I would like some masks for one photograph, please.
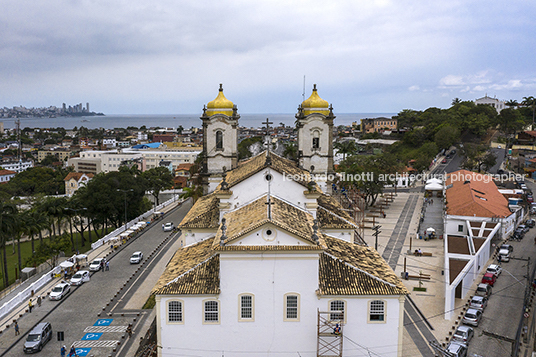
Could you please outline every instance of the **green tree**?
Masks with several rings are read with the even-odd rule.
[[[252,156],[250,149],[251,146],[257,143],[262,143],[263,138],[261,136],[257,136],[255,137],[247,138],[241,141],[238,145],[238,159],[241,160],[248,158]]]
[[[162,190],[169,189],[173,187],[173,176],[169,170],[165,167],[158,167],[146,171],[141,174],[145,182],[145,186],[149,191],[150,189],[152,194],[157,205],[159,205],[159,195]]]
[[[31,266],[36,266],[44,262],[48,264],[52,268],[56,266],[58,262],[58,259],[62,253],[71,251],[71,243],[67,234],[64,234],[59,237],[55,239],[50,239],[39,246],[33,255],[26,260],[25,264]]]
[[[4,287],[8,287],[9,283],[7,260],[7,256],[6,251],[7,242],[14,234],[18,226],[17,208],[16,208],[15,204],[9,201],[0,201],[0,243],[2,251],[3,261],[3,277]]]
[[[283,145],[285,145],[284,152],[283,150],[282,156],[288,159],[296,161],[297,159],[297,146],[295,142],[287,142]]]
[[[356,153],[357,151],[357,145],[355,141],[353,140],[347,140],[343,141],[335,142],[334,147],[339,151],[337,152],[343,155],[343,159],[346,159],[347,155],[352,155]]]
[[[457,143],[460,139],[460,134],[457,128],[450,125],[446,125],[442,127],[437,132],[434,137],[434,141],[439,149],[441,150],[445,149],[446,150]]]

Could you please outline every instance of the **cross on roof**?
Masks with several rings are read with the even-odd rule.
[[[266,124],[266,135],[269,135],[270,124],[274,124],[273,123],[272,121],[271,123],[267,117],[266,122],[262,122],[262,124]]]
[[[267,198],[267,202],[265,203],[267,206],[268,210],[267,214],[268,212],[268,219],[271,220],[271,205],[275,204],[271,200],[270,194],[268,192]]]

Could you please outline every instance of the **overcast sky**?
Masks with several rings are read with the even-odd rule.
[[[112,114],[179,114],[202,113],[202,106],[216,97],[219,83],[223,83],[225,96],[236,104],[240,113],[294,113],[302,100],[304,75],[307,99],[315,82],[321,97],[333,104],[335,113],[396,113],[404,109],[424,110],[429,107],[448,108],[453,98],[472,100],[487,95],[506,100],[536,95],[536,1],[418,0],[222,0],[218,1],[146,0],[52,0],[32,2],[3,0],[0,13],[0,107],[26,106],[35,107],[89,102],[92,110]]]

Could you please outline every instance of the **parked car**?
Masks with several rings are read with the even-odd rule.
[[[527,225],[522,224],[518,226],[518,230],[519,229],[523,230],[524,233],[527,233],[529,231],[529,227],[525,226]]]
[[[43,322],[36,325],[29,333],[24,344],[23,349],[24,353],[32,353],[41,351],[44,346],[51,340],[52,336],[52,328],[50,323],[46,322]]]
[[[514,249],[512,245],[508,244],[503,244],[500,246],[500,250],[506,249],[507,250],[511,253],[512,253]]]
[[[167,222],[169,223],[165,223],[163,227],[163,231],[165,232],[169,232],[173,230],[174,228],[174,226],[172,222]]]
[[[518,234],[522,236],[520,237],[524,237],[525,233],[525,230],[522,228],[519,227],[515,229],[514,234]]]
[[[99,271],[101,268],[102,260],[103,262],[104,258],[97,258],[93,260],[89,266],[89,270],[92,271]]]
[[[535,227],[536,225],[536,220],[532,219],[530,219],[526,221],[525,224],[526,225],[531,228]]]
[[[472,327],[462,325],[458,327],[453,336],[453,340],[456,341],[461,342],[467,345],[468,345],[474,335],[474,331]]]
[[[470,302],[470,308],[472,308],[483,311],[486,307],[488,302],[488,298],[484,296],[475,296],[477,295],[473,296]]]
[[[502,268],[500,265],[496,264],[492,264],[490,265],[489,265],[486,271],[489,273],[493,273],[497,277],[501,274],[502,270]]]
[[[463,344],[456,341],[452,341],[447,347],[446,349],[450,354],[451,356],[460,357],[466,357],[467,355],[467,346]]]
[[[136,251],[138,252],[133,253],[131,257],[130,258],[130,263],[132,264],[136,264],[140,263],[143,259],[143,255],[141,251]]]
[[[500,262],[508,262],[510,259],[509,252],[510,254],[509,250],[503,249],[501,249],[499,250],[498,259],[500,259]]]
[[[446,164],[447,162],[447,158],[444,158],[441,162],[442,164]]]
[[[481,283],[483,283],[487,284],[493,287],[496,280],[497,276],[493,273],[485,273],[483,277],[482,278]]]
[[[61,299],[69,293],[70,289],[70,284],[64,281],[61,282],[61,283],[55,286],[52,290],[49,295],[50,300],[59,300]]]
[[[462,320],[462,323],[474,326],[478,326],[480,321],[482,317],[482,311],[475,309],[469,308],[466,312]]]
[[[529,203],[533,203],[534,201],[533,196],[531,195],[527,195],[527,202]]]
[[[70,283],[73,285],[81,285],[86,282],[90,281],[90,275],[89,271],[83,270],[81,270],[76,273],[73,276],[70,280]]]
[[[519,241],[520,240],[524,237],[523,236],[522,234],[518,232],[514,232],[512,236],[512,239]]]
[[[481,283],[477,286],[476,292],[476,296],[481,296],[489,298],[489,297],[492,293],[492,288],[490,285]]]

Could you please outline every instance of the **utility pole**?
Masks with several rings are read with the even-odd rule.
[[[375,249],[378,250],[378,235],[382,232],[379,229],[382,227],[379,225],[377,225],[372,228],[374,231],[373,235],[375,236]]]
[[[429,345],[433,348],[432,349],[436,351],[436,355],[438,356],[449,357],[457,357],[452,353],[450,352],[445,349],[436,341],[429,341]]]

